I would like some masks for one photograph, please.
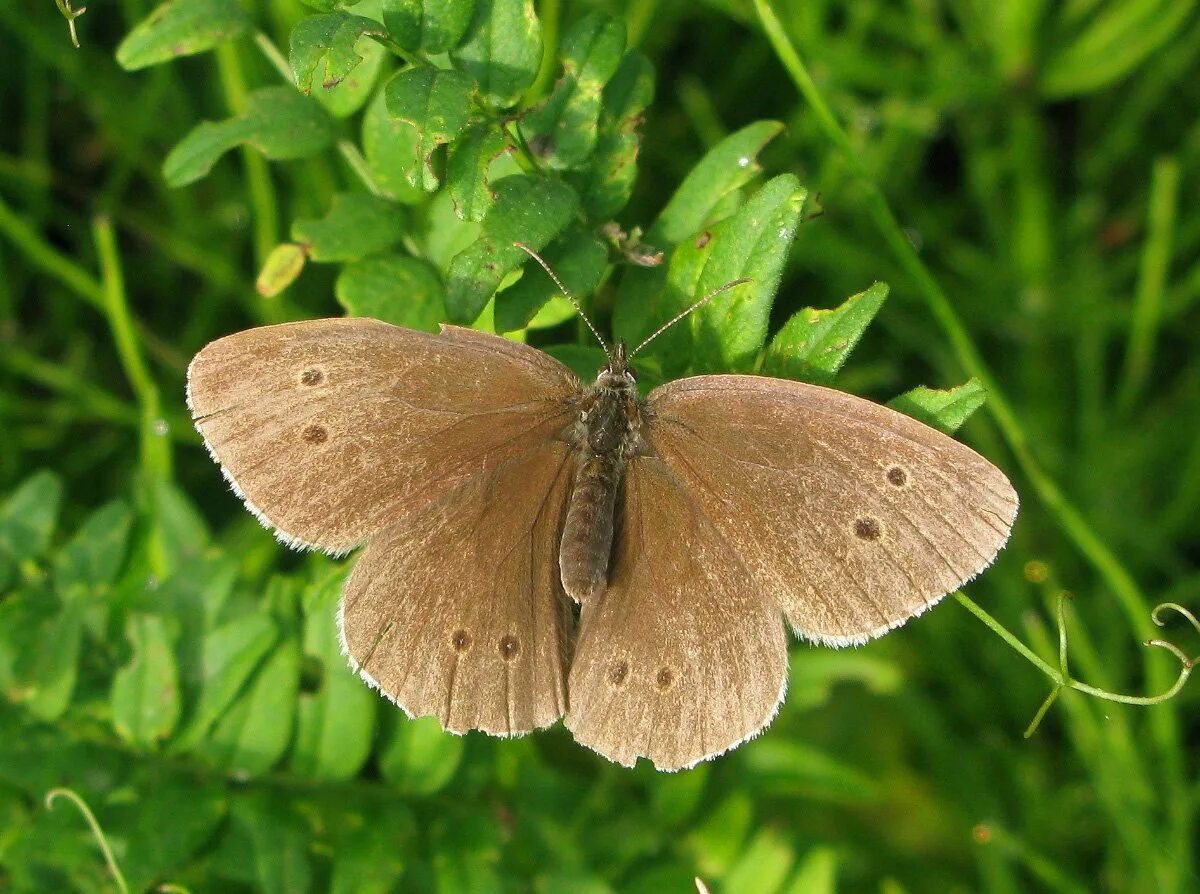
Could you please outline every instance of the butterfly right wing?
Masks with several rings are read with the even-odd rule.
[[[500,337],[448,326],[437,336],[367,319],[342,318],[293,323],[248,330],[214,341],[199,352],[189,366],[188,399],[196,425],[234,489],[256,515],[290,545],[318,547],[334,553],[346,552],[406,514],[478,475],[557,436],[574,416],[570,403],[580,383],[568,369],[544,353]]]
[[[517,735],[556,722],[566,706],[565,672],[571,617],[558,573],[557,552],[571,479],[570,447],[560,441],[547,441],[525,454],[466,482],[448,494],[405,515],[398,523],[373,537],[360,557],[346,587],[339,614],[344,650],[359,673],[411,716],[435,715],[445,729],[459,734],[473,728],[495,735]]]

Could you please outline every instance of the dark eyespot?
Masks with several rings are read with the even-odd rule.
[[[499,642],[498,649],[501,656],[505,661],[510,661],[516,658],[520,649],[519,641],[514,635],[506,635]]]
[[[464,653],[469,650],[472,644],[472,637],[464,630],[460,629],[453,632],[451,639],[451,645],[458,653]]]
[[[322,384],[325,380],[325,372],[319,368],[313,367],[303,371],[300,376],[300,383],[305,386],[316,386]]]
[[[861,517],[856,520],[854,526],[854,532],[856,536],[863,540],[872,541],[878,540],[882,534],[882,530],[878,522],[874,518],[866,517]]]
[[[629,669],[628,664],[624,661],[616,661],[609,667],[608,678],[610,683],[614,686],[619,686],[623,684],[627,678]]]
[[[328,432],[326,428],[320,425],[313,424],[307,426],[302,430],[301,435],[302,439],[307,443],[315,445],[323,443],[328,440]]]
[[[898,466],[893,466],[887,470],[886,475],[887,481],[891,484],[897,487],[903,487],[907,482],[908,476],[904,469]]]
[[[675,678],[674,673],[668,668],[660,668],[656,676],[656,682],[659,689],[663,691],[667,690],[673,685]]]

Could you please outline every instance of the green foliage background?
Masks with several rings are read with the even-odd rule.
[[[1197,687],[1148,708],[1085,695],[1076,678],[1112,694],[1167,691],[1181,664],[1139,641],[1161,635],[1196,655],[1198,634],[1168,611],[1162,631],[1150,619],[1156,603],[1200,604],[1200,217],[1194,212],[1200,147],[1200,18],[1194,0],[928,0],[776,0],[538,2],[405,0],[177,0],[155,12],[146,0],[93,5],[73,49],[64,18],[49,1],[0,7],[0,494],[0,811],[0,891],[142,890],[169,883],[194,890],[689,891],[697,875],[717,892],[1196,891]],[[702,369],[761,369],[859,392],[954,428],[1009,472],[1025,501],[1010,547],[968,594],[864,648],[837,652],[794,644],[789,699],[769,731],[725,758],[673,776],[609,766],[556,729],[515,741],[445,736],[431,720],[409,722],[360,684],[338,653],[332,612],[347,564],[283,551],[230,496],[189,424],[182,394],[187,359],[211,338],[255,324],[351,311],[430,329],[446,318],[514,332],[591,374],[598,351],[541,274],[511,248],[514,238],[539,247],[609,330],[634,340],[712,285],[755,277],[664,337],[643,366],[652,381]],[[46,793],[67,787],[91,806],[122,877],[117,878],[80,813]],[[1055,606],[1066,591],[1069,675],[1059,668]],[[1031,739],[1021,733],[1054,684],[1068,684]],[[631,264],[663,249],[661,267]]]

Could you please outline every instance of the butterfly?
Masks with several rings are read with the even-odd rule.
[[[436,336],[361,317],[278,324],[228,335],[204,347],[189,365],[188,401],[197,429],[237,495],[286,545],[343,554],[365,544],[342,594],[337,622],[351,667],[410,716],[434,715],[449,732],[516,736],[564,720],[578,742],[627,767],[645,756],[660,770],[683,769],[727,751],[766,728],[784,699],[789,626],[799,637],[834,647],[862,643],[916,616],[987,567],[1008,539],[1019,501],[1005,474],[971,449],[912,418],[855,396],[811,384],[751,375],[702,375],[663,384],[641,398],[627,349],[616,344],[592,385],[537,348],[471,329],[444,325]]]

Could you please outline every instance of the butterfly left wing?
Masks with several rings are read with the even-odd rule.
[[[632,766],[638,757],[648,757],[659,770],[679,770],[724,752],[762,730],[773,717],[782,698],[786,680],[787,641],[779,607],[756,588],[744,566],[673,473],[656,458],[637,457],[627,465],[618,544],[607,590],[585,604],[569,680],[570,703],[565,723],[579,742],[621,765]]]
[[[343,645],[354,669],[411,716],[435,715],[446,729],[457,734],[475,728],[496,735],[518,735],[553,723],[563,714],[566,701],[565,679],[570,617],[557,569],[557,547],[570,481],[569,449],[564,442],[550,439],[528,453],[469,480],[450,493],[410,513],[369,541],[347,584],[338,616]]]

